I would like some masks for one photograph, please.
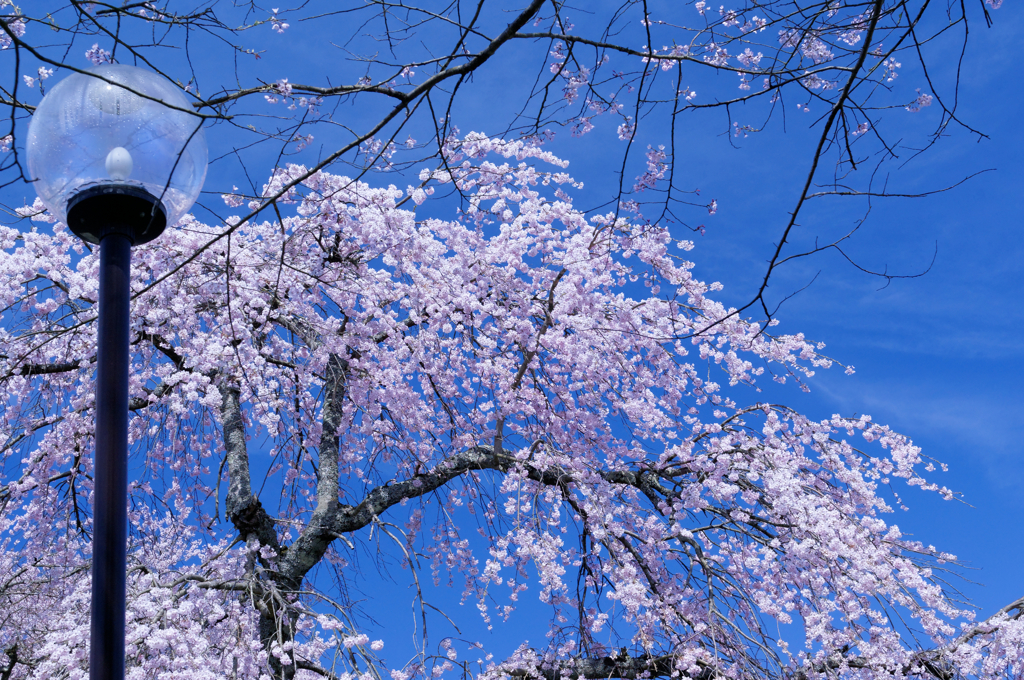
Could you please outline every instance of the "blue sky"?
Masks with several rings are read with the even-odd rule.
[[[800,288],[821,272],[813,284],[785,304],[779,314],[784,330],[798,330],[827,343],[827,354],[858,369],[852,377],[839,370],[820,371],[810,382],[810,395],[789,394],[786,401],[814,415],[866,413],[912,437],[926,454],[950,465],[938,481],[963,493],[965,504],[912,494],[908,498],[911,511],[890,519],[926,543],[932,543],[956,554],[973,569],[967,576],[985,586],[964,586],[984,616],[1024,593],[1019,566],[1024,556],[1024,429],[1024,305],[1024,245],[1021,240],[1024,187],[1024,134],[1019,123],[1020,96],[1009,90],[1011,59],[1024,24],[1013,5],[996,14],[994,27],[974,29],[961,83],[961,115],[992,138],[978,142],[968,134],[957,134],[909,164],[892,182],[911,191],[941,188],[975,171],[996,168],[952,191],[922,199],[880,199],[852,245],[851,252],[863,266],[911,274],[927,268],[937,244],[934,266],[921,278],[898,280],[879,291],[884,282],[856,271],[834,254],[797,263],[772,285],[781,295]],[[787,170],[789,155],[782,147],[800,136],[791,134],[784,139],[744,139],[740,151],[702,155],[712,192],[722,196],[718,218],[693,254],[697,274],[727,284],[720,296],[739,304],[764,269],[765,241],[774,235],[796,192],[793,183],[807,165],[805,159]],[[857,210],[842,211],[834,202],[801,221],[807,224],[851,224]],[[925,108],[910,123],[935,126],[939,111]],[[774,217],[767,233],[746,237],[765,213]],[[760,179],[738,192],[736,175],[748,171]]]
[[[1014,88],[1024,18],[1013,4],[995,12],[992,29],[976,20],[960,80],[960,116],[990,137],[983,140],[955,128],[940,144],[894,173],[889,187],[912,193],[944,188],[977,171],[995,168],[955,189],[923,199],[878,199],[847,252],[863,267],[913,274],[927,269],[937,248],[933,267],[922,277],[885,282],[857,271],[834,252],[790,262],[773,276],[770,299],[777,301],[815,281],[781,307],[781,332],[800,332],[827,344],[826,354],[858,370],[850,377],[837,368],[820,372],[809,381],[811,393],[768,385],[763,396],[795,407],[816,418],[865,412],[913,438],[928,455],[950,466],[936,480],[962,493],[963,502],[944,502],[928,494],[903,493],[912,510],[889,518],[920,540],[957,554],[970,568],[963,589],[985,616],[1024,593],[1019,566],[1024,556],[1024,394],[1024,305],[1024,246],[1021,239],[1024,180],[1022,129],[1018,121],[1021,98]],[[755,291],[806,172],[819,128],[808,128],[820,111],[803,114],[787,103],[785,131],[777,118],[763,132],[739,139],[727,137],[724,116],[714,111],[688,118],[676,161],[680,186],[701,188],[701,200],[718,199],[718,214],[693,213],[708,228],[703,236],[693,235],[697,277],[725,284],[718,298],[731,305],[745,304]],[[253,45],[267,48],[258,66],[261,78],[318,83],[325,71],[337,71],[335,82],[354,82],[362,67],[315,48],[331,38],[327,23],[292,21],[291,32],[279,37],[266,25]],[[589,136],[574,140],[563,130],[551,147],[571,162],[568,171],[587,185],[577,205],[602,202],[613,185],[621,146],[611,117],[603,117]],[[510,57],[480,76],[478,92],[454,116],[461,130],[496,134],[494,110],[514,88],[522,66]],[[851,228],[867,209],[863,199],[830,199],[808,205],[795,236],[802,243]],[[218,195],[246,183],[242,168],[228,155],[231,136],[210,132],[211,168],[203,204],[220,216],[228,214]],[[908,146],[920,144],[940,119],[937,105],[913,114],[897,109],[886,113],[888,131]],[[346,135],[345,131],[315,128],[317,141],[293,160],[309,163]],[[246,165],[257,186],[265,182],[278,146],[250,152]],[[950,80],[952,64],[941,61],[951,47],[940,42],[929,47],[938,78]],[[703,98],[736,91],[731,74],[723,86],[710,77],[694,87]],[[11,207],[32,201],[31,189],[18,185],[3,189],[0,200]],[[653,124],[641,130],[638,145],[664,143],[665,130]],[[351,107],[341,112],[356,131],[375,112]],[[211,61],[205,82],[228,76],[226,61]],[[757,111],[733,111],[742,124],[761,125]],[[908,67],[901,77],[920,88],[920,75]],[[258,103],[246,108],[267,115],[275,110]],[[395,178],[368,176],[367,182],[396,182]],[[170,58],[161,65],[172,71],[177,65]],[[197,208],[201,220],[211,213]]]

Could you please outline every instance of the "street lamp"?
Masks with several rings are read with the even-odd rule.
[[[130,273],[131,246],[153,240],[191,208],[204,182],[207,164],[207,148],[201,118],[194,115],[181,90],[163,77],[136,67],[110,64],[73,74],[52,87],[34,112],[29,126],[27,150],[29,172],[38,195],[50,212],[82,239],[100,247],[95,427],[94,503],[90,680],[122,680],[124,676],[125,597],[127,530],[127,451]]]

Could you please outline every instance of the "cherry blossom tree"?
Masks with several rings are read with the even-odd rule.
[[[672,5],[658,12],[641,2],[596,5],[590,14],[541,0],[521,4],[369,2],[356,6],[309,2],[276,10],[251,3],[35,3],[28,9],[0,0],[8,129],[0,168],[8,194],[30,195],[22,138],[27,120],[52,78],[110,60],[146,66],[180,83],[208,124],[213,158],[207,201],[158,240],[134,249],[132,316],[130,520],[127,663],[129,678],[479,678],[998,678],[1024,675],[1024,597],[979,623],[947,579],[956,557],[905,537],[886,515],[903,504],[896,484],[954,498],[912,440],[865,416],[814,419],[761,397],[757,385],[767,379],[794,384],[836,363],[801,334],[782,333],[765,290],[772,273],[789,259],[842,247],[850,235],[805,252],[788,245],[807,201],[888,195],[876,179],[901,153],[886,131],[889,121],[933,105],[943,111],[933,142],[954,126],[974,133],[934,83],[920,46],[989,16],[988,8],[934,7],[928,1]],[[36,203],[26,200],[0,232],[0,379],[7,394],[0,415],[4,483],[0,491],[0,678],[83,678],[87,676],[97,256]],[[806,182],[748,305],[726,308],[692,272],[690,236],[718,203],[680,184],[676,129],[688,116],[719,115],[729,135],[768,133],[733,119],[736,110],[760,111],[769,123],[791,103],[818,115]],[[598,125],[612,125],[623,145],[608,155],[619,186],[599,208],[577,208],[585,191],[552,141],[563,131],[583,144]],[[371,606],[352,592],[365,580],[414,593],[416,628],[375,639]],[[331,27],[314,81],[287,74],[262,46],[292,40],[309,26]],[[497,648],[493,636],[528,598],[548,613],[530,642]],[[509,99],[483,132],[459,132],[460,112],[486,97],[496,78]],[[663,143],[640,148],[642,126],[664,130]],[[414,633],[412,658],[388,652]],[[928,87],[903,85],[903,61]]]

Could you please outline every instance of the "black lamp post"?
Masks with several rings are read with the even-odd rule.
[[[193,205],[206,175],[207,149],[200,119],[192,114],[182,91],[158,75],[131,66],[105,65],[68,77],[52,88],[34,112],[29,128],[28,163],[37,193],[50,211],[84,241],[100,246],[96,389],[95,394],[95,445],[90,680],[124,680],[127,499],[129,327],[131,247],[154,239]]]

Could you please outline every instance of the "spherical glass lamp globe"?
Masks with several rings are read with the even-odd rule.
[[[129,236],[136,245],[156,238],[168,223],[174,225],[194,203],[205,180],[208,156],[202,118],[194,114],[181,89],[157,74],[133,66],[106,64],[66,77],[49,91],[34,112],[29,126],[27,147],[29,173],[39,197],[51,213],[87,242],[97,243],[110,230]]]

